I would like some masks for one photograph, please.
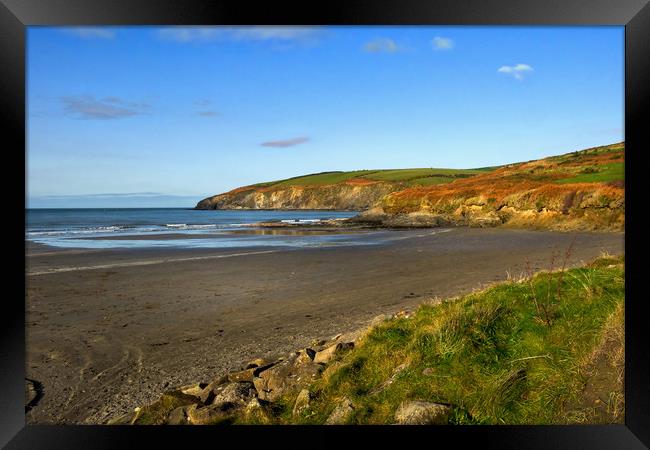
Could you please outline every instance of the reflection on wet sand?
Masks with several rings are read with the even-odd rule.
[[[256,229],[234,230],[229,231],[229,234],[258,235],[281,235],[304,236],[322,235],[345,234],[359,234],[364,232],[363,230],[339,229],[307,229],[285,228],[274,229]]]

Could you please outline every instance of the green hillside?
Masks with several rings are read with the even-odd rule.
[[[413,168],[411,169],[395,169],[324,172],[275,181],[255,184],[254,187],[278,187],[314,185],[325,185],[341,183],[351,180],[366,180],[370,182],[382,182],[403,183],[410,186],[440,184],[450,182],[456,179],[469,177],[493,169],[455,169],[433,168]]]

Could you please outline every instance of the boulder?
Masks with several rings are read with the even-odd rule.
[[[203,425],[210,424],[227,423],[233,419],[238,409],[233,407],[233,405],[229,403],[220,403],[216,404],[187,410],[187,415],[189,423],[195,425]]]
[[[255,376],[255,371],[257,370],[257,367],[252,368],[234,372],[228,373],[228,381],[233,382],[251,382]]]
[[[310,348],[305,348],[299,352],[296,359],[296,363],[308,363],[312,361],[313,361],[314,357],[315,357],[316,351]]]
[[[179,389],[175,389],[164,392],[158,400],[160,402],[174,402],[180,404],[181,406],[193,404],[200,403],[200,397],[198,396],[187,394]]]
[[[442,404],[423,401],[405,401],[400,404],[395,414],[395,419],[397,424],[410,425],[443,425],[448,423],[449,415],[451,410],[450,406]]]
[[[274,401],[286,392],[302,387],[312,382],[322,372],[322,366],[313,362],[298,361],[298,356],[294,355],[282,361],[271,368],[263,371],[253,380],[259,399],[267,401]]]
[[[177,389],[179,390],[185,394],[191,395],[193,396],[200,397],[201,393],[208,385],[208,383],[193,383],[195,384],[186,385],[179,388]]]
[[[255,398],[257,394],[253,382],[232,382],[221,387],[215,395],[215,397],[212,402],[213,405],[220,404],[230,404],[234,407],[243,407],[253,398]]]
[[[354,343],[350,342],[344,343],[337,343],[327,348],[316,353],[313,361],[316,363],[322,363],[326,364],[333,359],[336,354],[344,350],[349,349],[354,347]]]
[[[324,425],[340,425],[345,424],[353,413],[355,408],[351,401],[345,397],[339,402],[330,415],[326,421]]]
[[[308,410],[310,405],[311,396],[310,392],[306,389],[302,389],[298,395],[294,404],[293,412],[292,413],[294,418],[300,416],[304,412]]]
[[[223,389],[223,385],[229,382],[228,375],[224,375],[217,378],[209,384],[203,389],[199,395],[200,401],[204,404],[211,404],[213,399],[220,390]]]
[[[191,424],[189,416],[190,414],[190,410],[195,410],[197,407],[196,403],[191,405],[188,405],[179,407],[171,411],[168,416],[166,422],[167,425],[187,425]]]
[[[254,368],[261,367],[269,364],[269,362],[262,358],[258,358],[248,363],[245,367],[245,369],[249,369]]]
[[[264,363],[263,365],[259,365],[254,367],[250,367],[246,369],[236,372],[232,372],[227,375],[228,381],[233,382],[247,381],[252,382],[253,378],[257,377],[261,372],[268,369],[272,367],[276,363]],[[258,358],[257,362],[262,362],[264,361]]]

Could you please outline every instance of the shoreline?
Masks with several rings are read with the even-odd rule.
[[[27,415],[27,423],[104,423],[109,419],[155,400],[167,387],[211,379],[256,357],[270,357],[310,345],[312,340],[362,328],[374,317],[413,307],[431,298],[457,296],[523,271],[527,259],[535,269],[547,268],[552,252],[564,251],[574,238],[576,251],[571,264],[597,256],[604,250],[615,254],[623,249],[624,233],[561,233],[498,229],[453,228],[449,233],[422,234],[410,229],[395,233],[399,239],[376,245],[295,249],[276,248],[271,253],[253,254],[257,249],[107,249],[99,250],[59,249],[49,252],[44,246],[28,245],[27,264],[30,270],[43,271],[72,266],[81,269],[27,277],[26,321],[27,335],[27,377],[43,384],[43,396]],[[244,253],[238,257],[218,258],[228,253]],[[87,270],[91,266],[112,266]]]

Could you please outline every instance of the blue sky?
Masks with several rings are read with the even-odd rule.
[[[247,184],[330,170],[430,167],[471,168],[527,160],[624,140],[624,27],[432,27],[128,27],[72,28],[30,27],[28,31],[27,95],[28,109],[27,185],[29,207],[193,206],[198,199]]]

